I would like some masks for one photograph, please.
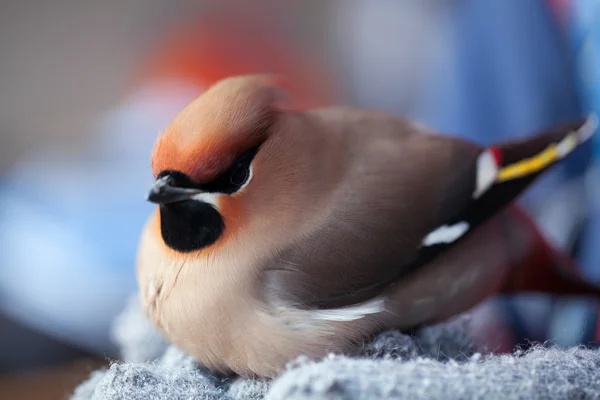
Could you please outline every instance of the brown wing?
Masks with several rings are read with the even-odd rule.
[[[559,160],[557,149],[572,150],[583,138],[582,122],[566,125],[524,141],[510,143],[487,149],[451,137],[422,134],[402,120],[386,119],[382,124],[381,115],[373,118],[367,115],[354,115],[352,121],[346,121],[339,133],[342,140],[351,143],[348,151],[352,161],[346,177],[346,183],[339,191],[326,217],[310,235],[292,243],[267,267],[264,275],[266,295],[294,303],[297,307],[318,308],[342,307],[369,299],[391,283],[421,267],[466,235],[513,200],[541,173]]]

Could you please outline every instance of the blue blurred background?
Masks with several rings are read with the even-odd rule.
[[[439,0],[235,1],[138,0],[93,2],[24,0],[2,2],[0,9],[0,278],[0,372],[30,369],[62,362],[87,354],[112,357],[118,354],[110,336],[110,325],[136,287],[134,271],[138,234],[152,206],[143,200],[152,178],[148,158],[157,135],[181,107],[216,80],[232,74],[273,71],[287,73],[298,84],[297,93],[310,105],[342,103],[376,108],[412,117],[438,130],[483,143],[535,134],[537,130],[600,110],[600,0]],[[550,240],[576,257],[588,278],[600,282],[600,200],[598,169],[599,146],[595,141],[543,179],[521,199]],[[490,300],[477,309],[473,333],[499,351],[509,351],[518,343],[551,340],[566,346],[599,340],[597,303],[527,295],[516,298]]]

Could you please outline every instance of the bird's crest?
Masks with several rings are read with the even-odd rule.
[[[151,160],[154,176],[165,170],[174,170],[183,172],[199,183],[208,182],[227,169],[239,154],[260,144],[266,140],[269,134],[269,129],[278,113],[285,110],[289,111],[287,104],[287,94],[284,78],[274,75],[248,75],[228,78],[218,82],[186,106],[159,137],[155,145]]]

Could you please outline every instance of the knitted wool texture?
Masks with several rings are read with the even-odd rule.
[[[113,336],[122,349],[123,361],[114,363],[106,370],[96,371],[75,390],[71,400],[167,399],[238,400],[278,400],[331,399],[335,400],[390,399],[600,399],[600,351],[581,348],[564,349],[536,347],[526,352],[516,352],[511,355],[482,355],[475,353],[473,345],[466,333],[467,316],[462,316],[446,323],[426,328],[412,337],[392,331],[381,334],[365,347],[361,357],[332,356],[316,361],[297,359],[278,378],[269,383],[261,381],[218,377],[194,363],[190,357],[164,341],[143,316],[134,298],[116,322]]]

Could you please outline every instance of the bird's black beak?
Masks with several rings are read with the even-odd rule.
[[[147,200],[156,204],[167,204],[187,200],[198,194],[202,193],[202,190],[190,188],[183,188],[172,185],[172,179],[169,175],[156,179],[148,195]]]

